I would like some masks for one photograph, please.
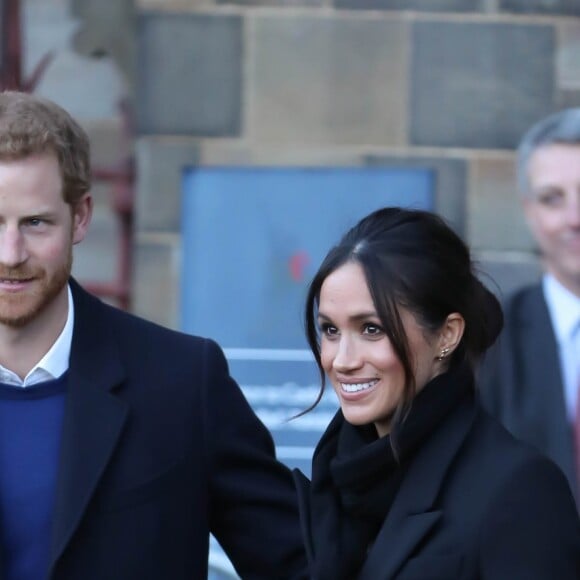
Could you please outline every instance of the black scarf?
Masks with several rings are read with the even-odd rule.
[[[465,397],[473,395],[473,375],[464,365],[433,378],[415,398],[407,418],[392,435],[397,448],[396,459],[391,444],[391,435],[378,438],[374,425],[356,427],[346,422],[341,411],[336,414],[321,439],[314,453],[312,473],[311,500],[312,512],[311,517],[315,559],[312,570],[312,578],[316,580],[351,580],[357,576],[368,551],[388,513],[415,452],[444,419]]]

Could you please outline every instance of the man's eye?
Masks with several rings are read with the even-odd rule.
[[[43,224],[44,222],[45,221],[39,218],[30,218],[28,221],[28,225],[30,225],[34,227],[36,227]]]
[[[544,192],[538,195],[537,199],[540,204],[545,205],[551,206],[558,205],[562,201],[564,197],[562,192],[556,191],[547,191],[549,192]]]

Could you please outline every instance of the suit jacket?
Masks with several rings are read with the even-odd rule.
[[[578,480],[576,476],[572,427],[567,417],[563,383],[556,339],[541,285],[520,289],[504,305],[504,328],[496,344],[483,361],[479,379],[482,403],[495,416],[518,438],[530,443],[556,463],[566,475],[574,494],[578,494]]]
[[[56,497],[49,580],[190,580],[207,578],[208,536],[210,530],[217,537],[243,578],[264,579],[302,577],[305,561],[300,535],[296,502],[290,472],[275,460],[271,436],[252,411],[235,382],[229,376],[226,361],[219,347],[211,341],[170,331],[105,305],[71,281],[75,310],[75,317]]]
[[[471,399],[456,409],[422,446],[410,464],[392,505],[358,576],[358,580],[488,580],[511,579],[542,580],[577,580],[580,576],[580,523],[566,479],[557,467],[530,447],[516,440]],[[295,471],[303,531],[309,560],[316,559],[312,539],[309,482],[300,472]]]

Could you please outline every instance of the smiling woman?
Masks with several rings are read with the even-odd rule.
[[[328,377],[341,405],[315,450],[310,483],[299,471],[294,472],[312,578],[317,580],[434,578],[492,579],[512,577],[542,580],[580,577],[580,525],[570,490],[562,473],[549,461],[515,439],[479,407],[473,372],[482,355],[498,336],[503,320],[498,301],[476,278],[467,246],[439,217],[427,212],[385,207],[369,215],[352,228],[328,254],[311,282],[306,303],[307,336],[322,378],[319,401]]]
[[[347,262],[331,273],[323,282],[320,290],[318,314],[321,339],[321,366],[330,379],[339,399],[342,412],[349,423],[357,425],[374,424],[379,437],[389,434],[391,420],[405,393],[406,376],[404,368],[384,330],[384,325],[374,306],[362,266],[356,262]],[[409,310],[401,307],[400,314],[403,330],[409,342],[409,349],[414,359],[413,383],[415,391],[420,391],[429,381],[442,372],[446,365],[444,358],[437,355],[444,349],[448,352],[457,345],[463,332],[464,321],[461,315],[453,313],[448,316],[437,336],[421,326]]]

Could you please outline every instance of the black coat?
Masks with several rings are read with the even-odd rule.
[[[578,580],[580,576],[580,524],[566,479],[557,467],[530,447],[517,441],[495,420],[482,410],[475,399],[462,404],[438,426],[412,459],[394,501],[358,576],[358,580],[476,580],[524,579],[529,580]],[[310,562],[317,558],[312,540],[311,503],[309,482],[301,473],[295,472],[304,537]]]
[[[295,496],[289,471],[274,460],[274,449],[270,435],[251,410],[235,382],[229,377],[226,360],[214,342],[173,332],[117,310],[87,294],[72,281],[75,317],[69,375],[69,389],[64,418],[61,459],[57,486],[50,580],[199,580],[207,578],[208,535],[210,531],[218,538],[243,578],[262,579],[305,577],[300,572],[305,566]]]
[[[541,452],[552,459],[566,475],[573,492],[577,492],[578,479],[576,475],[572,428],[567,416],[563,382],[556,339],[541,285],[524,288],[513,294],[504,306],[504,328],[496,344],[484,359],[479,379],[482,403],[495,416],[517,437],[533,445]]]

